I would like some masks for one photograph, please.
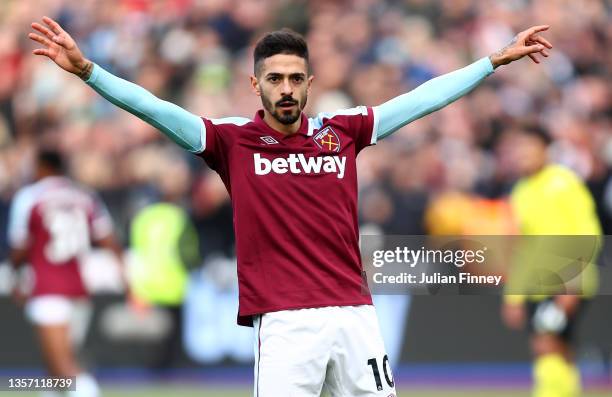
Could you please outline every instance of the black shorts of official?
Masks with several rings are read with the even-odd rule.
[[[579,323],[583,316],[589,301],[586,299],[581,299],[573,315],[568,317],[565,327],[557,332],[555,334],[565,342],[569,344],[575,342],[576,332]],[[531,336],[537,335],[538,333],[534,328],[534,317],[537,310],[540,305],[553,301],[553,296],[540,301],[530,301],[527,303],[528,319],[528,331]]]

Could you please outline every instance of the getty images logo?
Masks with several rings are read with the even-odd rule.
[[[254,166],[256,175],[266,175],[272,172],[278,174],[284,174],[288,172],[295,174],[305,173],[307,174],[332,173],[336,173],[339,180],[344,177],[346,162],[346,156],[329,156],[307,157],[302,154],[289,154],[287,158],[279,157],[270,160],[263,157],[258,153],[254,153]]]

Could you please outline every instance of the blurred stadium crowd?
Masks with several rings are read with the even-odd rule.
[[[512,144],[511,131],[526,121],[544,126],[553,139],[550,156],[578,172],[593,189],[606,235],[612,231],[612,84],[612,5],[606,0],[520,0],[498,1],[460,0],[310,0],[42,0],[32,1],[4,0],[0,5],[0,218],[4,226],[12,193],[30,180],[33,156],[38,147],[58,147],[68,160],[70,173],[75,179],[98,190],[109,207],[126,246],[130,219],[141,206],[165,196],[178,198],[193,216],[204,257],[219,252],[232,256],[233,244],[230,201],[220,180],[198,158],[178,148],[147,124],[107,103],[77,78],[62,72],[49,61],[32,55],[27,37],[31,22],[47,15],[56,18],[77,41],[87,57],[116,74],[141,85],[161,97],[207,117],[252,116],[260,106],[259,98],[251,93],[247,78],[252,72],[252,45],[263,32],[286,26],[306,35],[315,81],[306,111],[311,114],[359,105],[377,105],[436,76],[461,67],[506,45],[516,32],[535,24],[551,24],[547,37],[555,46],[550,57],[538,66],[527,60],[498,71],[473,93],[450,107],[409,125],[361,155],[359,166],[362,221],[387,234],[459,233],[467,231],[504,232],[506,226],[495,199],[505,196],[515,177],[508,149]],[[475,212],[485,221],[466,226],[466,216]],[[2,227],[2,247],[6,247],[5,227]]]

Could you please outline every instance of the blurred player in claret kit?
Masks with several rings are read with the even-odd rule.
[[[599,237],[602,233],[593,198],[585,183],[573,171],[560,165],[548,163],[547,151],[550,138],[544,130],[537,126],[529,125],[509,132],[507,138],[511,144],[511,155],[516,173],[520,178],[511,193],[511,204],[522,235],[546,236],[540,239],[534,237],[525,239],[526,248],[521,251],[511,270],[502,311],[503,319],[509,327],[519,329],[526,326],[529,330],[534,361],[533,371],[534,385],[533,397],[578,397],[581,391],[580,375],[574,361],[572,345],[576,328],[588,298],[593,297],[598,289],[598,272],[595,264],[599,251]],[[515,281],[521,284],[538,278],[538,271],[543,269],[555,272],[565,269],[563,290],[558,293],[542,291],[526,291],[529,295],[513,295]],[[562,253],[559,261],[547,254],[545,246]],[[582,264],[568,267],[565,258],[581,258]],[[554,238],[561,235],[586,237]]]
[[[11,262],[16,268],[27,262],[33,268],[34,278],[33,289],[27,298],[17,284],[13,294],[18,303],[25,303],[25,314],[35,327],[48,373],[52,376],[65,377],[76,376],[76,390],[73,395],[81,397],[94,397],[100,395],[96,380],[79,366],[73,348],[84,340],[90,310],[88,306],[87,293],[79,271],[79,259],[90,247],[92,241],[98,245],[111,250],[119,257],[121,252],[113,236],[113,226],[106,208],[93,193],[77,185],[64,175],[61,155],[55,151],[45,150],[38,153],[35,170],[35,182],[19,190],[13,198],[9,222],[9,241],[11,248]]]
[[[360,151],[408,123],[443,107],[469,92],[498,67],[528,55],[538,63],[538,55],[548,56],[549,42],[538,34],[549,26],[535,26],[521,33],[507,47],[464,68],[432,80],[412,91],[376,107],[357,107],[308,117],[302,112],[314,78],[309,72],[307,44],[301,36],[289,29],[268,33],[257,42],[254,52],[254,74],[251,78],[252,91],[262,99],[263,108],[252,119],[240,117],[213,119],[198,116],[177,106],[159,99],[144,89],[109,73],[83,56],[73,39],[58,23],[45,16],[43,24],[33,23],[30,38],[43,46],[33,53],[48,57],[65,70],[77,75],[106,99],[154,126],[182,147],[200,157],[220,175],[232,199],[238,260],[239,300],[238,324],[256,327],[254,396],[319,396],[323,388],[333,396],[395,396],[395,387],[370,294],[365,291],[358,242],[356,157]]]

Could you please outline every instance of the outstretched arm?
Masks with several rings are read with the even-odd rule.
[[[431,80],[411,91],[374,108],[378,123],[376,131],[378,140],[386,137],[405,125],[428,114],[440,109],[467,94],[478,85],[499,66],[507,64],[528,55],[536,63],[540,63],[535,54],[539,53],[544,56],[548,56],[546,49],[552,48],[551,44],[537,33],[548,29],[549,27],[545,25],[533,27],[518,34],[509,45],[492,55],[484,58],[466,67]]]
[[[34,54],[48,57],[64,70],[77,75],[101,95],[115,105],[135,115],[156,128],[182,147],[192,152],[198,153],[204,150],[204,124],[199,117],[174,104],[161,100],[143,88],[113,75],[85,58],[72,38],[59,24],[50,18],[44,16],[43,21],[46,26],[34,22],[31,27],[42,34],[30,33],[28,37],[46,47],[33,50]]]

